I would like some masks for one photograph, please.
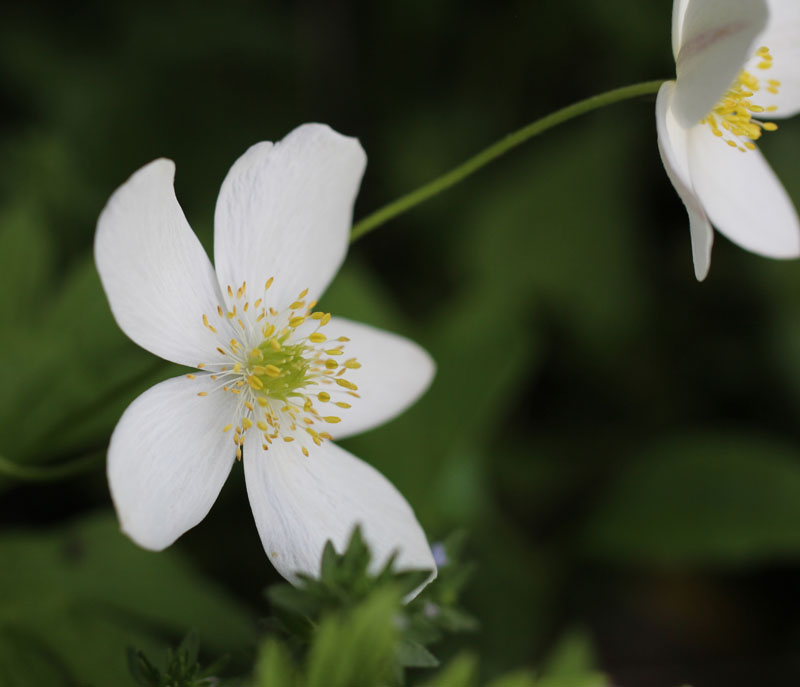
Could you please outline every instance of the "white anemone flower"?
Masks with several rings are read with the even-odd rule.
[[[696,278],[702,281],[708,273],[713,237],[712,225],[729,239],[751,252],[774,258],[793,258],[800,255],[800,224],[793,202],[755,144],[763,132],[778,129],[772,119],[791,116],[800,111],[800,0],[674,0],[672,40],[678,79],[664,83],[658,94],[656,110],[659,149],[666,171],[688,211]]]
[[[396,568],[437,570],[427,540],[409,504],[392,484],[376,470],[331,442],[373,428],[400,413],[421,395],[432,379],[435,364],[423,349],[405,338],[316,310],[314,305],[338,270],[346,254],[354,202],[367,160],[359,142],[317,123],[297,127],[279,143],[262,142],[251,147],[230,169],[221,187],[215,210],[214,268],[184,216],[174,194],[174,162],[161,158],[140,169],[111,196],[98,221],[94,258],[116,322],[135,343],[162,358],[196,370],[153,386],[132,402],[113,431],[108,452],[108,481],[122,530],[141,547],[161,551],[206,516],[237,458],[243,462],[248,496],[262,544],[275,569],[292,582],[298,572],[317,576],[326,539],[341,552],[357,523],[373,552],[375,569],[396,552]]]

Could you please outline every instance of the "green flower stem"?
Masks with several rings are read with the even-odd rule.
[[[510,134],[441,176],[392,202],[367,216],[354,225],[351,231],[351,242],[355,241],[370,231],[463,180],[503,154],[545,131],[569,120],[597,109],[625,100],[656,93],[664,82],[660,79],[619,88],[580,101],[548,115]]]
[[[20,465],[0,455],[0,475],[26,481],[51,481],[66,478],[82,472],[92,467],[102,459],[107,449],[104,449],[93,451],[71,461],[54,465]]]

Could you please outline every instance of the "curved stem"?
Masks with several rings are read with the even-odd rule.
[[[0,455],[0,475],[27,481],[50,481],[65,478],[79,473],[93,466],[105,453],[105,448],[85,454],[69,462],[52,465],[20,465]]]
[[[508,151],[543,132],[571,119],[600,108],[625,100],[656,93],[664,80],[656,80],[619,88],[580,101],[548,115],[508,135],[443,175],[392,202],[367,216],[352,226],[350,241],[353,242],[373,229],[454,185]]]

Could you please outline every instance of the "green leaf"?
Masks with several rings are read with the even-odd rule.
[[[468,654],[463,654],[458,656],[454,659],[432,679],[424,683],[424,687],[470,687],[477,684],[478,668],[478,663],[476,658]]]
[[[364,602],[344,616],[327,616],[320,625],[310,651],[308,666],[307,687],[359,687],[365,685],[379,685],[390,679],[395,667],[395,647],[397,635],[394,619],[401,606],[399,593],[393,589],[382,589],[375,592]]]
[[[518,670],[501,676],[495,679],[486,686],[489,687],[541,687],[541,683],[537,682],[536,678],[533,672],[528,670]],[[571,683],[565,682],[559,687],[579,687]]]
[[[397,659],[400,665],[404,667],[427,668],[438,667],[440,663],[438,659],[420,643],[412,641],[406,640],[399,643],[397,649]]]
[[[666,439],[633,459],[602,499],[588,523],[581,540],[584,550],[596,557],[616,560],[705,565],[747,564],[778,557],[795,558],[800,550],[800,457],[796,447],[762,436],[727,433],[705,433]]]
[[[255,687],[294,687],[297,683],[296,669],[289,653],[285,646],[271,637],[262,644],[255,670]]]
[[[0,561],[14,561],[14,565],[0,566],[0,656],[11,654],[13,643],[25,642],[29,652],[39,651],[53,657],[54,665],[60,665],[71,684],[81,680],[94,685],[123,685],[131,682],[126,663],[126,647],[135,646],[150,654],[162,652],[164,637],[181,638],[189,627],[196,627],[205,649],[217,654],[247,647],[255,633],[251,614],[190,567],[176,552],[149,553],[138,548],[120,533],[115,518],[101,513],[59,530],[39,534],[7,533],[0,537]],[[29,676],[41,667],[29,661]]]
[[[7,626],[0,628],[0,685],[11,687],[73,687],[68,668],[58,656],[35,635],[20,627]]]
[[[607,687],[609,683],[605,675],[599,672],[595,668],[596,663],[590,639],[583,631],[575,630],[566,634],[561,640],[545,664],[541,681],[535,683],[536,687],[561,687],[566,684],[572,687]]]

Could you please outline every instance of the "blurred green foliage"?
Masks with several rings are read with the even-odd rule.
[[[800,502],[800,267],[749,255],[717,236],[710,278],[700,286],[693,280],[686,216],[661,167],[655,147],[653,101],[627,103],[563,126],[357,243],[322,304],[331,311],[409,335],[426,346],[438,362],[438,377],[428,395],[398,421],[347,442],[347,447],[382,470],[409,499],[432,538],[464,526],[475,569],[462,602],[481,625],[475,634],[443,640],[436,653],[444,667],[408,675],[418,685],[492,684],[585,687],[603,679],[597,669],[623,685],[795,685],[800,680],[797,507]],[[235,158],[256,140],[278,139],[302,121],[323,121],[362,140],[370,160],[356,212],[361,216],[445,170],[503,134],[564,104],[619,85],[671,75],[670,0],[557,0],[340,2],[62,3],[36,1],[0,9],[0,454],[23,464],[60,463],[103,448],[123,408],[152,382],[177,373],[128,341],[113,322],[90,257],[95,220],[108,196],[134,169],[161,155],[177,160],[177,194],[203,244],[210,247],[214,201],[220,181]],[[52,486],[0,481],[0,577],[0,683],[9,685],[126,684],[125,645],[158,657],[195,626],[210,658],[231,651],[235,668],[253,661],[264,586],[276,581],[252,526],[240,469],[230,479],[210,517],[165,554],[139,552],[117,532],[100,463],[92,472]],[[375,658],[393,641],[381,624],[393,602],[380,594],[349,614],[329,618],[314,650],[324,663],[326,636],[374,626]],[[762,145],[796,202],[800,202],[800,122],[788,121]],[[278,686],[301,669],[277,638],[261,646],[262,668]]]

